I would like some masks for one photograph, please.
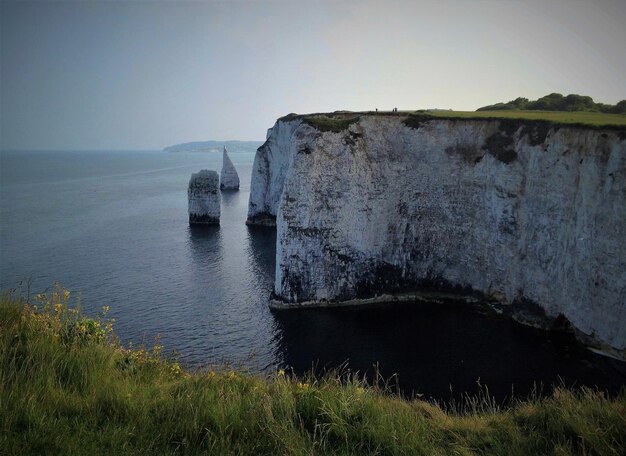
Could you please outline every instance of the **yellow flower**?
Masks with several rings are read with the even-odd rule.
[[[229,380],[230,379],[232,379],[236,378],[237,375],[236,374],[234,371],[230,371],[228,375]]]
[[[171,372],[175,375],[179,375],[183,373],[182,369],[178,363],[173,363],[171,366]]]
[[[284,369],[280,369],[278,372],[278,376],[280,377],[284,377],[285,376],[285,372]]]
[[[365,389],[362,387],[357,387],[356,390],[357,394],[359,394],[360,395],[365,393]]]
[[[110,306],[103,306],[102,309],[103,314],[105,315],[109,312],[110,308]]]
[[[212,378],[216,377],[216,373],[213,371],[209,371],[208,373],[208,377],[211,378]]]
[[[297,386],[298,389],[302,390],[306,390],[311,386],[307,383],[298,382],[296,386]]]

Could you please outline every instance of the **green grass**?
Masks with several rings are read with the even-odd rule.
[[[626,114],[613,114],[596,112],[536,111],[508,110],[481,111],[448,111],[420,110],[418,111],[400,111],[396,112],[386,111],[351,112],[347,111],[328,113],[300,114],[290,114],[278,120],[286,121],[299,119],[323,132],[330,131],[337,133],[346,130],[350,124],[357,122],[363,116],[383,116],[404,117],[409,116],[408,123],[410,124],[412,119],[418,124],[431,119],[497,120],[502,119],[510,119],[548,122],[557,126],[569,126],[587,128],[604,128],[626,132]]]
[[[597,127],[602,126],[619,126],[626,127],[626,115],[622,114],[610,114],[598,112],[568,112],[546,111],[521,111],[513,110],[509,111],[499,110],[497,111],[427,111],[424,113],[432,117],[443,118],[482,119],[486,118],[491,119],[499,119],[503,118],[512,119],[537,120],[543,120],[559,124],[570,124],[585,125]]]
[[[360,118],[357,116],[350,116],[346,118],[340,117],[330,117],[321,115],[323,116],[312,116],[303,118],[303,122],[306,123],[323,132],[330,131],[337,133],[347,129],[353,123],[357,122]]]
[[[354,113],[347,111],[339,111],[332,113],[325,113],[300,115],[292,113],[279,119],[279,120],[286,121],[301,119],[305,123],[323,132],[330,131],[337,133],[347,129],[351,124],[358,121],[362,113]]]
[[[293,454],[467,455],[476,454],[523,455],[536,454],[584,454],[617,455],[626,453],[626,390],[613,399],[598,391],[557,389],[551,397],[516,403],[502,411],[485,395],[468,400],[464,408],[447,411],[438,405],[419,400],[407,401],[366,385],[354,376],[329,375],[323,378],[293,378],[281,371],[269,376],[250,375],[224,368],[187,373],[179,364],[162,356],[161,347],[129,349],[118,342],[105,315],[91,320],[68,308],[69,293],[57,286],[50,294],[37,296],[38,309],[22,300],[5,296],[0,299],[0,453],[17,455],[38,454],[217,454]]]

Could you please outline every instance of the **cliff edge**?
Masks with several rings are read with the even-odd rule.
[[[569,321],[581,339],[624,358],[626,354],[626,128],[618,127],[603,128],[514,119],[467,119],[437,118],[421,115],[344,115],[330,122],[321,117],[289,116],[279,120],[269,132],[266,143],[258,149],[253,168],[248,223],[277,224],[277,262],[273,305],[277,307],[338,304],[390,298],[383,295],[424,289],[455,290],[499,301],[520,318],[537,312],[544,321]]]

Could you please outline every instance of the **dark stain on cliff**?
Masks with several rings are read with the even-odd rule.
[[[288,228],[291,233],[298,234],[310,237],[317,237],[325,235],[331,230],[327,228],[305,227],[292,226],[288,226]]]
[[[362,139],[362,134],[356,132],[348,131],[348,133],[344,138],[344,144],[351,146],[355,146],[357,142],[361,137]]]
[[[398,214],[405,218],[409,215],[409,210],[408,205],[406,202],[402,201],[398,203],[397,208]]]
[[[550,131],[550,130],[554,129],[555,133],[560,127],[551,125],[549,122],[535,121],[526,121],[522,127],[520,134],[520,136],[527,135],[531,146],[536,146],[544,143]]]
[[[507,211],[503,213],[498,223],[498,230],[504,234],[508,234],[512,235],[516,233],[518,227],[516,217]]]
[[[324,246],[324,251],[334,257],[340,262],[342,266],[345,265],[350,264],[354,262],[354,259],[350,256],[346,254],[340,252],[334,249],[327,245]]]
[[[276,216],[266,211],[264,212],[260,212],[252,216],[249,216],[246,221],[246,225],[250,225],[255,226],[253,225],[266,226],[276,226]]]
[[[411,114],[404,119],[403,124],[410,128],[414,129],[418,129],[422,127],[426,123],[432,120],[437,120],[432,116],[424,114]]]
[[[503,119],[499,125],[498,131],[489,137],[487,139],[483,147],[487,152],[498,160],[506,164],[510,164],[517,159],[517,153],[513,147],[515,133],[519,127],[520,122],[515,120],[507,119]]]
[[[404,270],[388,263],[379,263],[370,268],[369,272],[360,278],[359,282],[355,285],[354,290],[339,297],[338,301],[356,298],[361,299],[369,298],[387,293],[398,293],[418,291],[423,292],[439,292],[448,294],[452,296],[465,297],[470,296],[487,301],[490,301],[484,294],[474,290],[469,286],[451,283],[435,273],[429,273],[427,276],[420,279],[409,279],[410,273],[406,275]]]
[[[470,164],[476,164],[480,162],[484,156],[484,152],[477,147],[473,145],[467,145],[459,144],[459,145],[447,147],[445,150],[446,154],[451,155],[457,155],[461,157],[465,163]]]
[[[370,270],[370,273],[360,279],[355,286],[355,294],[357,298],[367,298],[373,296],[379,295],[390,290],[401,290],[409,285],[405,280],[401,269],[393,265],[386,263],[380,263]]]
[[[285,300],[284,297],[277,297],[273,291],[270,299],[279,299],[284,300],[288,302],[296,302],[296,300],[301,300],[304,295],[304,289],[300,277],[294,274],[285,274],[282,279],[282,289],[286,289],[285,285],[287,285],[287,289],[289,289],[291,294],[289,298]]]
[[[312,150],[309,146],[310,145],[306,144],[297,152],[299,153],[307,155],[311,154]]]

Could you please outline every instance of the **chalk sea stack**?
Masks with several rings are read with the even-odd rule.
[[[201,170],[200,172],[192,174],[189,182],[188,193],[188,202],[189,224],[220,224],[220,210],[221,199],[219,191],[219,177],[216,171],[208,170]]]
[[[228,155],[226,147],[224,145],[223,152],[223,163],[221,171],[220,180],[220,189],[225,190],[238,190],[240,185],[239,177],[237,172],[233,164]]]
[[[278,120],[254,160],[247,224],[277,225],[276,277],[271,305],[278,308],[353,304],[413,297],[414,291],[434,289],[449,292],[456,291],[501,303],[517,320],[536,326],[566,320],[581,340],[624,359],[626,354],[626,131],[623,127],[605,128],[516,119],[471,119],[439,118],[417,115],[348,115],[341,117],[331,115],[289,116]]]

